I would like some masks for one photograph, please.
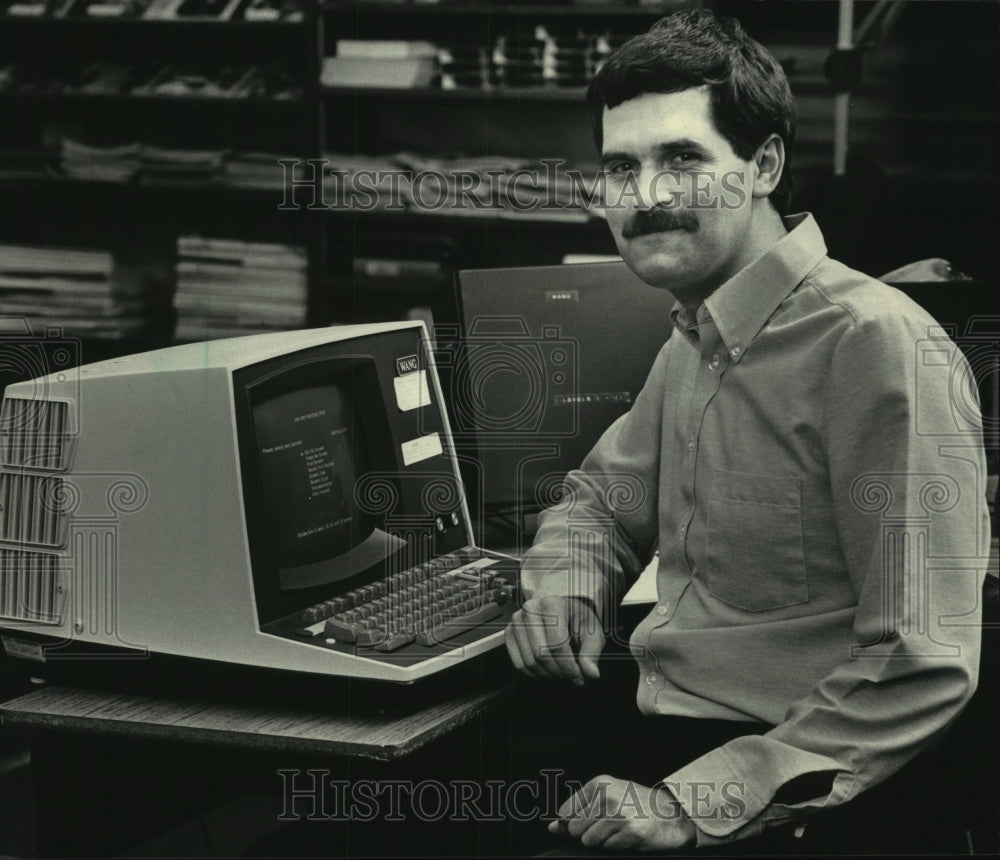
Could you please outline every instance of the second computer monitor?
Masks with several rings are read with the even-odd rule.
[[[480,503],[484,515],[505,511],[521,513],[535,511],[556,501],[566,471],[577,467],[607,427],[629,409],[671,331],[670,312],[675,300],[668,291],[647,286],[621,262],[460,271],[457,280],[461,323],[458,337],[439,336],[436,356],[450,408],[458,451],[470,491],[470,504]]]

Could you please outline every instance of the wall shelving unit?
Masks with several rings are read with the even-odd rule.
[[[566,253],[614,253],[611,237],[599,218],[479,215],[310,208],[310,187],[294,188],[295,212],[280,205],[288,199],[277,164],[273,182],[251,185],[216,178],[203,181],[143,173],[118,181],[69,175],[61,166],[58,147],[64,138],[103,148],[136,142],[180,150],[275,154],[296,159],[391,159],[399,156],[504,158],[533,163],[556,156],[586,171],[596,166],[581,86],[399,87],[324,85],[322,70],[340,40],[399,40],[479,47],[490,54],[500,38],[531,40],[540,26],[553,34],[632,35],[689,0],[650,4],[634,2],[359,2],[303,0],[298,20],[244,21],[240,4],[230,19],[157,20],[139,17],[95,18],[50,11],[37,17],[11,16],[5,1],[0,6],[0,243],[108,249],[131,265],[150,267],[150,326],[107,351],[158,346],[172,339],[170,268],[179,235],[190,234],[301,245],[308,251],[308,324],[400,317],[418,307],[447,322],[452,307],[451,273],[458,268],[555,263]],[[950,207],[988,208],[995,194],[961,195],[971,176],[995,191],[997,165],[985,155],[996,142],[996,111],[975,95],[951,99],[946,113],[905,83],[929,55],[952,51],[924,35],[945,19],[971,39],[991,13],[971,2],[943,17],[942,3],[913,4],[900,20],[910,31],[866,67],[866,90],[852,107],[854,143],[881,162],[881,176],[899,185],[894,199],[909,201],[927,151],[948,148],[951,181],[941,193]],[[800,138],[795,164],[805,205],[824,199],[832,121],[832,97],[821,71],[835,32],[835,4],[716,2],[712,6],[737,15],[785,63],[800,105]],[[130,65],[140,72],[169,65],[210,76],[224,69],[280,68],[293,95],[280,98],[252,93],[238,98],[192,93],[80,92],[84,72],[95,63]],[[926,247],[919,222],[909,210],[898,213],[910,226],[875,252]],[[956,229],[954,237],[933,252],[958,258],[977,251],[968,229]],[[996,66],[996,50],[984,42],[964,51]],[[959,151],[974,155],[974,165],[953,159]]]

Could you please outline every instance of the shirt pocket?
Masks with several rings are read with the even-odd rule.
[[[804,558],[801,501],[801,481],[798,477],[719,471],[714,474],[708,509],[705,583],[713,596],[726,603],[746,611],[759,612],[804,603],[810,599]]]

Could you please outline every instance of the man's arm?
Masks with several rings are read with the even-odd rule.
[[[746,836],[812,811],[841,804],[895,772],[945,730],[963,708],[975,689],[979,656],[980,595],[989,545],[988,519],[984,502],[986,469],[980,434],[955,434],[954,397],[968,371],[960,359],[953,374],[926,374],[919,364],[918,342],[927,335],[923,318],[896,318],[852,326],[835,348],[823,430],[841,550],[859,603],[854,618],[855,644],[836,667],[803,698],[790,706],[783,721],[766,735],[736,739],[665,778],[665,782],[697,825],[700,844]]]
[[[637,578],[655,548],[658,528],[657,497],[663,400],[670,344],[662,350],[632,408],[605,432],[578,470],[568,473],[560,502],[541,514],[535,542],[522,563],[521,583],[526,600],[512,620],[505,639],[515,667],[531,675],[566,679],[578,683],[597,676],[596,659],[604,645],[603,630],[612,625],[618,601],[626,586]]]

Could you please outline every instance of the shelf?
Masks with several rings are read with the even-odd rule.
[[[507,5],[495,3],[399,3],[383,2],[333,2],[321,3],[320,10],[323,15],[378,16],[391,17],[409,16],[426,20],[435,19],[487,17],[492,19],[507,18],[578,18],[601,19],[614,18],[651,19],[660,17],[678,9],[696,5],[688,0],[669,0],[655,5],[625,5],[618,3],[540,4],[511,3]]]
[[[499,87],[488,89],[465,87],[450,90],[431,87],[325,86],[320,90],[327,99],[355,98],[395,100],[457,101],[576,102],[584,105],[587,87]],[[995,128],[997,118],[988,111],[952,113],[945,111],[907,111],[897,110],[887,113],[883,107],[867,105],[859,100],[859,104],[852,107],[852,121],[857,123],[874,122],[902,125],[929,125]],[[815,118],[832,121],[832,110],[827,102],[832,100],[835,94],[825,80],[812,79],[801,81],[791,77],[790,82],[793,92],[798,97],[799,121]],[[821,102],[805,102],[804,98],[821,99]]]
[[[248,197],[269,197],[280,201],[284,199],[285,188],[279,186],[265,187],[214,180],[199,182],[195,181],[136,178],[125,180],[117,180],[77,177],[55,173],[21,173],[5,175],[0,170],[0,188],[27,188],[42,191],[51,188],[61,188],[77,187],[86,189],[157,194],[180,194],[186,196],[218,196],[223,197],[236,194]]]
[[[313,192],[311,186],[299,186],[292,192],[296,207],[276,211],[280,215],[313,213],[332,218],[355,217],[370,223],[382,221],[393,225],[438,227],[445,226],[490,226],[531,225],[552,228],[589,229],[596,225],[605,230],[603,218],[575,211],[562,216],[548,214],[518,213],[504,216],[493,212],[474,215],[457,215],[421,212],[414,209],[401,210],[346,208],[333,205],[309,207]],[[54,173],[20,174],[4,176],[0,172],[0,189],[35,189],[42,192],[48,189],[76,188],[113,193],[225,198],[231,196],[254,199],[269,198],[277,203],[285,201],[286,191],[283,187],[266,188],[214,180],[203,182],[141,178],[118,181],[65,176]]]
[[[451,289],[453,285],[454,271],[434,278],[423,278],[412,276],[401,276],[397,278],[381,277],[330,277],[324,280],[324,288],[329,292],[334,293],[355,290],[377,292],[392,292],[405,293],[417,296],[424,296],[443,290]]]
[[[78,104],[95,107],[108,107],[163,106],[169,104],[196,107],[227,105],[245,107],[249,109],[265,108],[289,110],[302,108],[306,103],[302,97],[283,99],[263,97],[189,96],[159,94],[151,95],[136,94],[56,93],[5,93],[0,98],[0,106],[7,107],[66,105]]]
[[[328,98],[371,98],[472,101],[529,101],[552,102],[584,102],[586,87],[499,87],[491,89],[468,87],[455,89],[362,86],[353,87],[341,86],[327,86],[322,88],[323,95]]]
[[[423,214],[411,210],[405,211],[347,209],[339,208],[317,208],[310,210],[332,217],[355,217],[362,220],[382,221],[389,224],[411,227],[424,226],[438,228],[443,226],[469,228],[530,226],[547,228],[561,228],[575,230],[590,230],[596,227],[603,231],[607,230],[605,221],[601,217],[572,215],[568,217],[534,216],[530,214],[519,214],[506,217],[495,214],[469,216],[438,214]]]
[[[303,20],[294,21],[284,20],[275,21],[236,19],[225,20],[208,18],[198,18],[150,19],[139,17],[67,17],[41,16],[9,16],[0,16],[0,21],[5,26],[16,26],[46,28],[68,28],[109,29],[120,28],[143,29],[151,28],[161,33],[171,29],[188,29],[223,28],[258,31],[271,29],[281,33],[302,29]]]
[[[102,239],[140,255],[158,256],[182,227],[238,237],[295,239],[309,249],[309,321],[319,324],[331,316],[330,288],[373,293],[369,313],[393,306],[385,292],[401,289],[398,280],[342,277],[362,251],[390,255],[445,242],[464,267],[548,264],[568,252],[613,251],[614,241],[602,217],[583,211],[466,213],[444,207],[395,211],[334,208],[348,193],[334,183],[260,186],[218,178],[199,181],[142,173],[120,180],[61,175],[56,143],[65,138],[105,147],[128,143],[205,152],[286,153],[288,158],[335,158],[337,153],[370,153],[376,166],[393,153],[410,152],[444,161],[507,152],[534,162],[556,153],[583,172],[595,169],[585,86],[531,85],[532,78],[507,76],[526,85],[450,89],[345,85],[349,78],[321,77],[326,56],[340,39],[426,41],[439,46],[476,45],[491,53],[501,35],[530,41],[539,26],[555,37],[610,35],[612,44],[675,10],[702,4],[718,8],[718,0],[665,0],[660,3],[456,0],[434,3],[349,0],[304,0],[299,21],[0,16],[0,48],[8,64],[26,65],[25,83],[42,83],[37,92],[0,93],[0,110],[12,117],[5,138],[8,173],[0,172],[0,192],[19,202],[4,230],[20,238],[59,235],[70,241]],[[988,212],[996,195],[995,117],[982,99],[941,80],[942,97],[936,101],[907,86],[910,57],[889,41],[866,67],[864,86],[851,101],[851,144],[856,160],[875,159],[890,146],[884,198],[913,233],[924,229],[917,214],[924,153],[942,153],[952,167],[937,178],[947,191],[938,202],[964,225]],[[836,18],[817,5],[779,3],[781,14],[753,11],[779,60],[786,64],[798,111],[800,133],[791,166],[804,200],[824,200],[829,183],[833,96],[823,71]],[[263,79],[298,95],[294,98],[115,93],[43,93],[48,78],[67,83],[98,80],[77,74],[96,61],[126,67],[181,66],[184,57],[234,69],[257,66],[284,72]],[[988,251],[975,248],[975,229],[967,229],[943,250],[973,270]],[[929,32],[925,52],[912,55],[917,82],[943,50]],[[955,101],[952,113],[934,106]],[[748,10],[769,4],[743,1]],[[299,208],[279,209],[286,198]]]

